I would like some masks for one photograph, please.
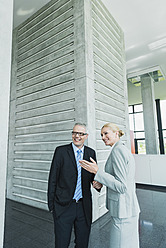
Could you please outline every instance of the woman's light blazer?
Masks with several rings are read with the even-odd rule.
[[[94,179],[95,180],[107,186],[107,192],[106,205],[107,209],[109,209],[111,216],[121,218],[128,218],[139,214],[140,210],[135,190],[135,163],[134,158],[130,151],[125,146],[121,141],[118,141],[113,147],[105,165],[105,172],[100,167]]]

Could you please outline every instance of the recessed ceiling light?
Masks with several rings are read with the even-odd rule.
[[[23,16],[31,14],[34,12],[35,8],[33,8],[29,10],[24,10],[21,8],[20,7],[17,11],[17,15],[19,16]]]
[[[148,46],[150,50],[155,50],[166,46],[166,38],[162,38],[164,39],[161,39],[152,43],[151,42]]]

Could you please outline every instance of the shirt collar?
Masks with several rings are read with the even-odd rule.
[[[83,147],[80,149],[73,144],[75,143],[72,143],[72,146],[75,154],[77,151],[77,150],[81,150],[83,154],[84,150],[84,144]]]

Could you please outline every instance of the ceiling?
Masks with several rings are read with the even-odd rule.
[[[150,67],[159,66],[166,75],[166,29],[165,25],[166,9],[166,0],[125,0],[102,0],[113,16],[124,31],[126,52],[127,72],[128,75],[135,73],[139,75],[139,71],[141,71],[144,69],[149,69]],[[50,0],[14,0],[14,27],[18,26],[21,23],[34,13]]]

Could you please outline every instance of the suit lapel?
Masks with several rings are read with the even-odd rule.
[[[87,148],[88,147],[84,146],[84,153],[83,158],[84,160],[88,160],[87,152]]]
[[[112,160],[112,153],[111,155],[112,152],[115,148],[116,147],[120,144],[121,144],[121,143],[120,139],[118,142],[116,142],[112,149],[108,158],[105,165],[105,171],[110,173],[114,174],[112,170],[113,168],[111,160]]]
[[[83,160],[89,160],[88,156],[87,155],[87,148],[85,145],[84,148]],[[87,173],[85,169],[81,168],[82,174],[81,174],[83,182],[85,177],[86,177],[85,174]]]
[[[120,140],[116,142],[112,149],[112,150],[117,146],[121,144],[121,140]]]
[[[76,170],[77,170],[77,166],[74,153],[72,146],[72,143],[71,143],[68,148],[68,153],[72,162],[72,163]]]

